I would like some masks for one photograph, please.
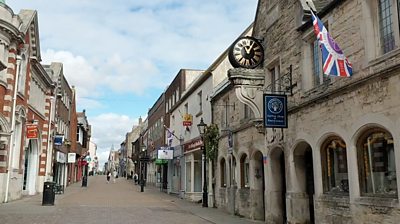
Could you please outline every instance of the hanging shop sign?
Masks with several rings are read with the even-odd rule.
[[[27,139],[38,139],[38,128],[37,124],[27,124],[26,127],[27,130],[26,135]]]
[[[67,159],[68,163],[75,163],[76,161],[76,153],[68,153],[68,158],[67,156],[68,160]]]
[[[157,159],[162,159],[169,160],[173,159],[173,150],[166,148],[162,148],[158,150],[158,155]]]
[[[264,127],[269,128],[286,128],[288,127],[287,120],[287,96],[285,95],[268,94],[264,94],[264,114],[263,119]]]
[[[56,135],[54,138],[54,145],[59,146],[61,146],[63,142],[64,138],[64,136],[62,135]]]
[[[57,151],[56,154],[56,161],[60,163],[66,163],[66,155],[64,153]]]
[[[193,116],[190,114],[184,114],[183,119],[183,126],[189,127],[187,126],[192,126]]]

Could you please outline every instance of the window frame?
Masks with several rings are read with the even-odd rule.
[[[305,91],[307,91],[315,89],[330,83],[332,78],[328,75],[323,74],[323,70],[322,53],[320,48],[319,43],[312,27],[303,34],[302,64],[303,68],[303,74],[304,76],[302,81],[304,82],[302,89]],[[315,71],[315,52],[318,52],[318,55],[317,55],[320,66],[319,65],[318,79]],[[321,20],[327,29],[329,29],[329,19]]]
[[[247,154],[243,154],[240,159],[240,188],[249,188],[250,186],[249,179],[250,165],[249,156],[248,158]]]
[[[225,158],[221,158],[220,163],[219,161],[220,169],[220,187],[222,188],[226,188],[227,186],[227,177],[226,173],[227,169],[226,166],[226,162]]]
[[[393,157],[395,157],[394,139],[391,133],[385,129],[377,127],[371,127],[362,133],[357,140],[357,159],[358,163],[357,163],[359,171],[358,176],[359,174],[359,188],[361,197],[371,197],[392,198],[397,199],[399,191],[397,183],[396,165],[396,161],[394,159],[394,172],[395,182],[394,180],[396,192],[395,194],[391,194],[375,192],[368,192],[368,180],[365,178],[369,175],[366,174],[372,163],[370,160],[371,152],[365,152],[365,141],[371,136],[375,134],[382,133],[386,136],[391,137],[393,149],[393,153],[394,153]],[[389,159],[388,153],[387,151],[388,149],[386,145],[386,158]],[[388,169],[388,164],[386,164],[386,168]],[[368,161],[365,160],[366,156],[368,159]],[[379,173],[379,171],[375,171],[377,172],[372,173]]]
[[[349,169],[347,153],[347,146],[343,139],[336,135],[330,137],[325,140],[321,147],[321,162],[322,170],[323,190],[324,194],[328,194],[339,195],[349,196]],[[338,154],[332,151],[332,158],[329,150],[333,150],[335,149],[330,147],[333,141],[337,141],[335,143],[341,145],[344,150],[343,155],[345,159],[345,172],[337,172],[338,173],[347,173],[347,179],[342,179],[348,182],[342,182],[342,188],[347,189],[347,191],[335,191],[335,189],[336,181],[332,182],[332,178],[336,179],[335,176],[336,174],[336,169],[340,169],[340,167],[335,168],[340,162],[337,156]],[[333,171],[333,175],[328,174]]]

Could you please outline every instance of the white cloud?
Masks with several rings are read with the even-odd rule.
[[[167,85],[181,68],[206,69],[254,19],[257,0],[205,1],[191,0],[184,1],[172,0],[99,1],[81,0],[59,1],[50,0],[30,1],[17,0],[7,3],[17,11],[21,8],[30,8],[38,10],[42,52],[46,59],[63,59],[71,83],[80,87],[79,93],[82,97],[93,93],[94,88],[102,85],[114,91],[135,93],[139,95],[151,88],[159,89]]]
[[[92,128],[92,139],[98,146],[100,160],[106,157],[112,144],[117,148],[133,125],[138,120],[127,116],[117,114],[118,109],[114,99],[113,106],[105,105],[107,101],[101,98],[105,96],[110,99],[116,98],[115,93],[132,93],[138,97],[144,95],[156,95],[167,86],[181,68],[194,69],[206,69],[253,21],[258,0],[184,0],[117,0],[113,1],[97,0],[38,0],[32,1],[15,0],[6,2],[17,14],[20,9],[33,9],[38,11],[41,53],[44,63],[59,62],[64,63],[64,72],[70,85],[76,86],[78,107],[87,109],[91,113],[100,115],[88,118]],[[131,113],[137,115],[145,113],[154,102],[148,102],[148,105],[140,104],[138,98],[129,100],[134,104],[121,103],[121,107],[128,108]]]
[[[131,130],[133,125],[137,124],[138,119],[133,119],[128,116],[111,113],[103,114],[89,118],[89,122],[92,126],[92,134],[91,141],[97,144],[97,154],[99,157],[101,167],[108,158],[108,154],[112,146],[116,149],[120,149],[120,145],[125,139],[125,134]]]
[[[99,165],[99,167],[102,171],[103,169],[104,163],[107,162],[109,155],[109,149],[105,148],[100,148],[98,146],[97,158],[98,156]]]

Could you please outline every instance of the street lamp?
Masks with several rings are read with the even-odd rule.
[[[149,159],[147,156],[146,146],[143,146],[142,149],[142,157],[140,159],[141,174],[140,179],[141,177],[140,184],[140,188],[141,188],[140,192],[144,192],[144,188],[145,182],[144,178],[145,174],[145,166]]]
[[[207,124],[204,123],[203,118],[201,118],[200,122],[197,126],[203,143],[202,147],[203,155],[203,174],[204,172],[203,192],[202,207],[208,207],[208,199],[207,180],[207,176],[206,171],[207,173],[206,164],[207,159],[206,154],[206,150],[204,142],[204,136],[207,125]]]

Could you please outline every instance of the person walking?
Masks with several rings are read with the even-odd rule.
[[[133,177],[135,185],[137,185],[138,179],[138,175],[135,173]]]
[[[107,185],[110,181],[111,175],[111,172],[109,171],[107,171],[107,176],[106,174],[107,181]]]
[[[116,183],[116,179],[118,178],[118,174],[116,170],[114,170],[113,173],[113,183]]]

